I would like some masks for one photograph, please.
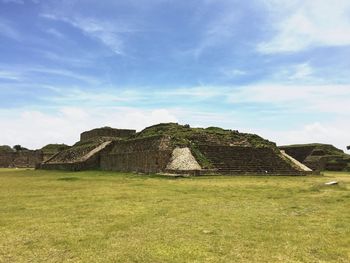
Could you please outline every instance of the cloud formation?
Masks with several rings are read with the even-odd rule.
[[[95,39],[99,41],[105,45],[112,50],[115,54],[120,55],[125,55],[123,40],[121,35],[134,32],[135,30],[124,24],[119,24],[115,21],[113,22],[105,20],[97,19],[90,17],[85,17],[78,15],[79,16],[70,17],[62,15],[62,16],[54,14],[47,13],[40,16],[49,19],[61,21],[65,22],[76,28],[80,30],[87,36]],[[51,32],[57,36],[57,31]]]
[[[350,21],[349,17],[350,11],[350,2],[346,0],[321,0],[317,1],[311,0],[285,0],[281,1],[273,0],[264,0],[268,8],[270,17],[270,23],[274,25],[272,29],[272,38],[258,45],[258,51],[265,54],[289,52],[296,52],[307,49],[311,47],[328,46],[343,46],[350,45]]]
[[[349,144],[346,132],[348,127],[341,124],[349,118],[350,63],[349,2],[344,0],[304,0],[256,0],[252,1],[226,0],[173,1],[159,0],[102,1],[90,0],[85,1],[71,0],[24,1],[23,5],[0,0],[0,57],[0,107],[1,123],[8,128],[3,135],[6,141],[0,143],[13,143],[12,138],[23,136],[22,144],[26,145],[25,140],[37,140],[35,145],[44,144],[51,138],[59,141],[59,135],[63,141],[71,144],[82,130],[107,125],[119,127],[139,127],[131,122],[140,119],[140,128],[154,122],[167,121],[177,121],[197,126],[218,126],[261,134],[278,143],[307,142],[314,139],[323,142],[333,142],[340,146]],[[33,128],[29,137],[20,130],[21,122],[29,126],[31,118],[42,131],[48,122],[47,133],[40,138],[34,138],[39,131]],[[56,132],[63,126],[62,132]]]

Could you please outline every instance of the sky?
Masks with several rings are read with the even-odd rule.
[[[162,122],[176,122],[197,127],[215,126],[257,134],[280,145],[315,142],[332,144],[344,150],[350,140],[350,0],[340,0],[154,0],[0,0],[0,144],[13,145],[17,144],[34,149],[39,148],[49,143],[61,143],[72,144],[79,140],[79,135],[82,131],[104,126],[141,130],[145,127]]]

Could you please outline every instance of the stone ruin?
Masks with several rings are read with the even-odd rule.
[[[30,150],[26,149],[17,151],[8,146],[0,146],[0,168],[33,168],[39,165],[44,161],[48,160],[52,156],[61,150],[69,148],[67,145],[61,144],[50,144],[45,146],[39,150]]]
[[[284,151],[289,155],[296,159],[300,162],[314,170],[322,171],[326,170],[331,171],[350,171],[350,155],[346,154],[341,150],[337,148],[332,145],[326,144],[312,143],[314,144],[298,144],[294,145],[280,146],[279,148]]]
[[[42,152],[39,150],[24,150],[26,151],[10,152],[0,152],[0,167],[5,168],[16,168],[14,167],[23,168],[33,168],[37,165],[36,164],[40,163],[44,160],[44,156]]]
[[[176,123],[165,123],[149,127],[138,133],[134,130],[127,130],[113,129],[108,127],[96,129],[82,133],[80,141],[71,147],[54,155],[40,165],[41,169],[69,170],[75,171],[95,169],[124,172],[153,173],[180,174],[202,175],[207,174],[243,174],[302,175],[312,171],[287,154],[280,151],[275,144],[256,135],[236,132],[215,127],[203,128],[192,128],[187,125],[180,125]]]

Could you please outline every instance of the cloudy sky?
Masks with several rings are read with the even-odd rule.
[[[38,148],[48,143],[64,143],[71,144],[78,140],[79,133],[88,129],[103,126],[140,129],[161,122],[177,122],[201,127],[216,126],[255,133],[280,144],[317,142],[330,143],[344,149],[350,142],[350,0],[342,0],[161,0],[0,0],[0,144],[19,144],[32,148]]]

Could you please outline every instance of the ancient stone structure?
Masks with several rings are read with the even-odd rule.
[[[350,155],[345,154],[342,150],[338,149],[332,145],[324,144],[299,144],[301,145],[296,145],[280,146],[279,148],[285,151],[286,153],[312,169],[322,171],[322,170],[339,171],[350,170]]]
[[[27,151],[9,152],[0,152],[0,167],[5,168],[17,167],[20,168],[33,168],[37,165],[35,164],[40,164],[44,159],[44,155],[42,151],[38,150],[37,151],[25,150]]]
[[[127,138],[135,134],[136,132],[135,130],[121,129],[114,129],[109,127],[105,127],[103,128],[99,128],[88,131],[82,133],[80,137],[80,141],[87,141],[95,139],[94,138],[106,137],[115,138],[113,137],[122,138]]]
[[[81,134],[81,140],[72,147],[60,152],[41,164],[42,169],[84,170],[97,169],[128,172],[155,173],[190,174],[196,175],[205,174],[280,174],[297,175],[304,174],[310,171],[296,161],[292,161],[287,154],[282,154],[275,144],[256,135],[241,133],[214,127],[205,128],[191,128],[187,125],[181,125],[174,123],[168,123],[151,126],[138,133],[132,130],[121,130],[109,128],[95,129]]]
[[[110,151],[104,152],[101,156],[101,161],[100,165],[103,170],[125,171],[126,172],[130,171],[146,173],[157,173],[165,170],[171,156],[172,150],[169,138],[157,136],[147,138],[133,139],[122,141],[115,141]]]
[[[1,146],[0,151],[0,168],[10,168],[14,167],[21,168],[33,168],[40,164],[44,161],[48,160],[51,156],[55,154],[60,150],[69,148],[69,146],[62,144],[51,144],[46,146],[39,150],[24,150],[16,151],[8,146]]]

